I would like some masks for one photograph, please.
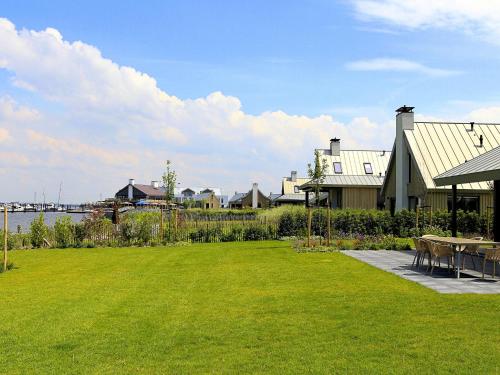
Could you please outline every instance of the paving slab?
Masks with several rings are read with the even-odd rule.
[[[418,269],[412,265],[413,260],[415,255],[415,251],[368,250],[346,250],[341,252],[346,255],[385,271],[392,273],[400,277],[417,283],[443,294],[500,294],[500,281],[497,275],[497,279],[492,279],[491,274],[486,274],[485,279],[481,279],[482,273],[472,269],[472,263],[467,262],[465,271],[461,271],[461,278],[457,280],[454,273],[448,271],[446,260],[441,262],[441,267],[435,267],[432,277],[427,270],[427,258],[425,265]]]

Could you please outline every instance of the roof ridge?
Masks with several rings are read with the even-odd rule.
[[[414,121],[414,124],[437,124],[456,125],[469,125],[472,123],[470,122],[464,122],[448,121],[450,122],[442,121]],[[475,126],[476,125],[500,125],[500,123],[486,122],[473,122]]]

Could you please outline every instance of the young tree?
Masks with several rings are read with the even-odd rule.
[[[314,186],[315,199],[315,203],[316,207],[320,207],[320,191],[321,185],[324,181],[326,176],[327,166],[327,159],[321,159],[321,155],[319,150],[315,150],[314,155],[314,167],[309,162],[308,167],[308,175],[311,180],[311,182]],[[312,219],[311,215],[311,211],[308,207],[308,246],[310,246],[311,224]],[[320,233],[320,246],[321,244],[321,211],[319,211],[320,219],[319,227]]]
[[[308,175],[314,185],[314,189],[316,206],[319,206],[319,198],[321,185],[325,180],[327,168],[328,168],[326,159],[321,159],[321,154],[319,150],[315,150],[314,155],[314,166],[312,166],[310,162],[308,165]]]
[[[174,191],[176,184],[176,180],[177,178],[175,170],[171,169],[171,164],[170,160],[167,160],[166,165],[166,170],[162,177],[164,186],[165,188],[165,198],[167,205],[169,205],[173,202],[175,195]]]

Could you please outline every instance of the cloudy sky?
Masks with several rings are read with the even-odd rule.
[[[302,176],[315,147],[327,147],[329,138],[340,137],[343,147],[391,149],[394,132],[394,110],[403,104],[415,106],[418,118],[500,122],[499,64],[500,60],[500,1],[484,0],[389,0],[231,1],[59,1],[1,0],[0,11],[0,201],[32,200],[35,192],[55,201],[62,181],[64,202],[80,202],[111,196],[132,177],[146,183],[161,176],[166,159],[172,160],[181,184],[222,186],[228,193],[247,190],[255,180],[266,193],[280,191],[280,178],[296,168]]]

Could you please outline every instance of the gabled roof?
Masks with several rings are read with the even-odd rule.
[[[152,187],[154,186],[143,184],[134,184],[133,186],[148,196],[161,196],[165,195],[165,188],[161,187],[157,188]]]
[[[373,187],[381,187],[384,180],[384,176],[372,175],[345,175],[338,174],[334,175],[327,175],[321,184],[322,187],[341,187],[350,186]],[[314,187],[314,181],[310,181],[300,187],[301,189],[305,189]]]
[[[248,193],[248,192],[246,193],[236,193],[229,201],[229,203],[233,203],[241,201]]]
[[[387,170],[391,152],[384,150],[340,150],[340,156],[332,156],[330,150],[319,150],[322,151],[322,158],[326,159],[328,168],[326,174],[330,175],[334,175],[333,162],[340,162],[342,165],[342,175],[366,175],[364,167],[364,163],[370,163],[372,167],[373,175],[378,176],[380,175],[385,176]]]
[[[305,195],[305,193],[299,193],[295,194],[283,194],[273,200],[277,202],[289,201],[304,202],[306,198]]]
[[[421,122],[414,122],[414,130],[404,130],[404,137],[412,156],[418,167],[427,189],[434,189],[438,188],[433,179],[443,173],[496,147],[500,146],[500,124],[480,123],[474,123],[473,127],[468,123]],[[481,190],[490,189],[487,181],[459,184],[458,189]],[[483,146],[479,147],[481,134],[483,138]],[[450,188],[450,186],[443,186],[439,188]]]
[[[446,185],[465,183],[478,182],[496,180],[500,180],[500,147],[497,147],[489,151],[451,169],[434,178],[434,181],[437,186]]]

